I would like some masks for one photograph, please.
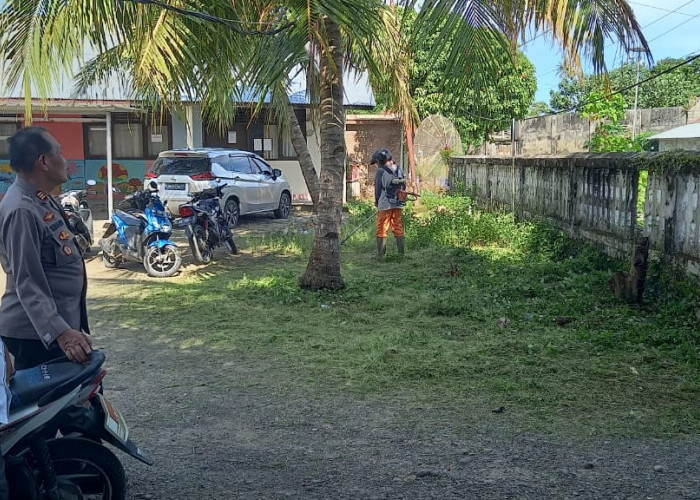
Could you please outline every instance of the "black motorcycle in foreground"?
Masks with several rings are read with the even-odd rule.
[[[225,184],[213,188],[209,188],[193,195],[190,202],[179,205],[179,213],[182,218],[173,223],[180,228],[184,227],[193,256],[199,263],[207,263],[211,261],[214,248],[225,245],[230,252],[234,254],[238,253],[232,234],[227,221],[220,206],[220,200],[223,196],[222,191]]]
[[[108,443],[151,466],[154,461],[130,439],[126,423],[120,412],[100,393],[101,382],[106,373],[102,366],[106,357],[100,350],[92,351],[90,362],[85,365],[71,362],[63,358],[26,370],[18,370],[10,384],[12,399],[10,410],[10,422],[0,428],[0,438],[11,499],[52,500],[94,499],[113,500],[126,498],[126,476],[120,461],[103,443]]]

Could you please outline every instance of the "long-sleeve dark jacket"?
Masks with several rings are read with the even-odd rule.
[[[0,336],[20,339],[41,340],[47,348],[58,336],[69,328],[88,331],[86,305],[86,294],[87,284],[84,264],[81,253],[60,206],[51,197],[19,176],[10,187],[0,205],[0,262],[6,274],[7,281],[5,293],[0,304]]]
[[[397,179],[403,179],[403,171],[399,166],[395,173],[387,166],[378,167],[375,179],[375,205],[380,210],[387,210],[395,208],[402,208],[405,204],[398,201],[397,195],[398,189],[405,188],[405,184],[395,184],[391,182]]]

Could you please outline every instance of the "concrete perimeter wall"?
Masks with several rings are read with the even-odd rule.
[[[700,278],[700,153],[690,157],[692,161],[685,160],[683,166],[670,164],[675,160],[673,155],[659,156],[671,162],[658,172],[650,172],[643,215],[637,213],[637,201],[639,194],[639,172],[635,159],[640,156],[653,157],[662,153],[638,154],[575,154],[563,156],[502,158],[478,156],[455,157],[450,162],[450,186],[467,192],[481,204],[491,208],[504,208],[513,211],[523,218],[544,218],[564,229],[573,236],[590,241],[610,255],[625,259],[629,258],[635,235],[641,233],[650,237],[651,247],[682,267],[690,274]]]

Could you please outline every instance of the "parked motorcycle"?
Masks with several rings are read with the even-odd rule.
[[[89,208],[86,197],[86,189],[81,190],[71,190],[59,195],[60,204],[66,213],[73,233],[75,234],[77,242],[80,246],[84,253],[90,252],[93,241],[93,221],[91,209]],[[95,180],[88,180],[87,185],[92,186],[96,185]]]
[[[117,267],[126,260],[141,261],[149,275],[156,277],[168,277],[173,275],[179,270],[181,263],[180,251],[176,244],[170,240],[172,233],[172,224],[158,195],[156,182],[151,182],[148,189],[142,190],[128,196],[121,201],[113,214],[111,222],[100,242],[104,265],[109,268]]]
[[[238,253],[232,234],[227,221],[220,206],[224,184],[213,188],[209,188],[193,195],[190,202],[179,205],[179,213],[182,219],[177,219],[173,224],[180,228],[185,227],[186,234],[193,255],[198,262],[207,263],[211,261],[214,248],[225,245],[230,252],[234,254]]]
[[[116,455],[106,447],[106,442],[148,465],[153,465],[153,459],[130,439],[127,425],[121,414],[101,393],[101,383],[106,372],[102,367],[106,356],[96,349],[87,365],[70,362],[64,358],[24,370],[18,370],[10,384],[12,395],[9,424],[0,427],[0,439],[11,499],[75,499],[98,498],[106,500],[120,500],[126,498],[126,476],[122,465]]]

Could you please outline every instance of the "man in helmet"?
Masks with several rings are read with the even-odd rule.
[[[388,149],[384,148],[375,152],[372,156],[371,165],[376,164],[378,168],[375,178],[375,205],[378,209],[377,230],[377,246],[378,258],[381,259],[386,254],[386,242],[390,226],[396,240],[399,253],[404,254],[404,232],[402,214],[403,202],[399,200],[398,193],[399,189],[405,188],[406,181],[402,170],[393,160],[392,153]]]

